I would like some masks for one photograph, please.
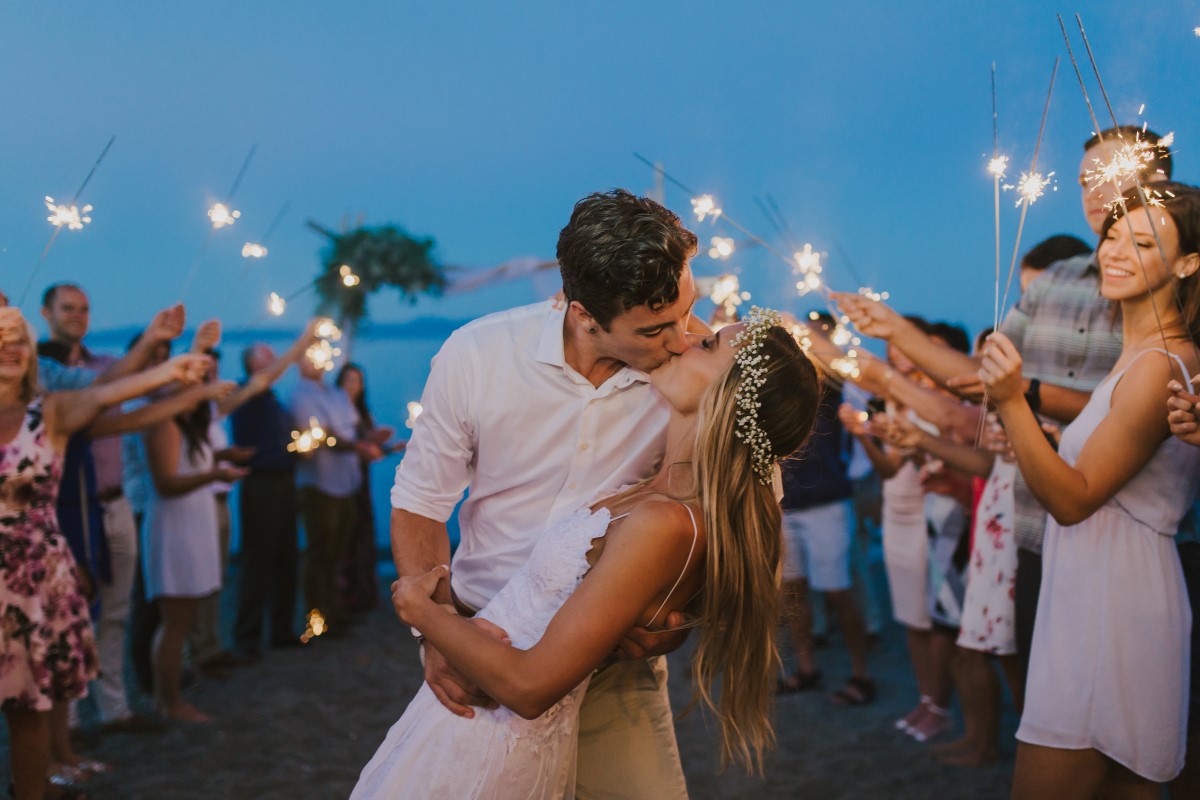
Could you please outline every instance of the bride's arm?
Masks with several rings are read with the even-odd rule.
[[[693,543],[693,527],[687,511],[677,503],[646,502],[609,531],[602,557],[551,621],[542,639],[529,650],[513,649],[482,632],[468,621],[448,614],[429,598],[439,581],[448,575],[442,566],[418,578],[403,578],[394,585],[393,600],[401,619],[415,627],[464,675],[497,701],[528,720],[541,715],[575,687],[609,656],[626,632],[640,620],[649,606],[671,588],[682,571]],[[704,560],[697,551],[688,566],[689,572],[704,568]]]

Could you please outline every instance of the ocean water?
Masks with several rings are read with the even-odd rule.
[[[411,431],[404,425],[408,417],[407,402],[419,400],[430,369],[430,361],[452,331],[467,321],[427,318],[399,325],[372,326],[355,335],[351,341],[340,343],[348,352],[338,359],[338,367],[348,359],[364,368],[368,402],[377,424],[394,426],[398,439],[407,438]],[[256,331],[252,333],[234,331],[226,334],[222,342],[220,374],[223,379],[242,380],[241,353],[252,342],[264,342],[280,352],[288,347],[296,334],[289,331]],[[396,469],[403,455],[399,453],[390,455],[372,465],[370,471],[376,538],[381,549],[389,549],[390,490]],[[133,335],[133,331],[109,331],[89,336],[88,344],[100,352],[120,353]],[[297,371],[292,367],[276,386],[277,395],[286,403],[297,380]],[[452,546],[459,539],[456,514],[449,522]],[[235,511],[232,547],[236,553],[240,539]],[[325,379],[331,383],[336,375],[336,368]],[[232,499],[235,507],[238,499],[236,489]]]

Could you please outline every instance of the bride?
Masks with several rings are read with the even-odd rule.
[[[510,797],[560,798],[574,787],[577,711],[589,679],[633,625],[650,627],[671,611],[684,610],[696,618],[700,634],[691,665],[699,696],[720,721],[723,765],[732,759],[761,772],[763,751],[773,743],[770,711],[776,663],[775,639],[781,543],[779,507],[771,486],[776,461],[796,451],[813,426],[819,385],[814,368],[772,312],[754,308],[744,324],[727,327],[701,340],[651,374],[651,382],[671,406],[665,461],[658,473],[645,481],[578,511],[547,528],[526,563],[479,614],[507,632],[511,646],[492,638],[466,620],[446,613],[430,598],[440,581],[449,579],[448,566],[393,583],[393,601],[401,620],[415,628],[468,678],[501,705],[494,710],[478,709],[473,720],[452,715],[424,684],[362,773],[351,799],[403,797],[448,798]]]

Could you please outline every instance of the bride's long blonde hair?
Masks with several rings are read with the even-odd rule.
[[[755,472],[751,449],[734,434],[739,412],[734,396],[745,375],[736,362],[706,392],[699,407],[693,463],[695,489],[706,529],[706,571],[698,621],[700,632],[692,661],[697,696],[718,718],[722,735],[722,767],[735,759],[752,772],[761,773],[764,751],[775,744],[772,720],[773,688],[779,662],[777,647],[782,546],[781,511],[772,486],[763,484]],[[771,327],[759,347],[768,358],[765,379],[758,390],[757,422],[768,438],[776,460],[793,454],[808,436],[814,424],[819,398],[819,379],[812,363],[782,326]]]

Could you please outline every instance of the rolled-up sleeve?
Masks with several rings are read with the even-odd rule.
[[[67,367],[49,358],[38,357],[38,368],[40,375],[40,381],[45,390],[50,392],[79,390],[89,387],[95,382],[96,372],[85,367]]]
[[[473,470],[475,429],[473,409],[477,371],[474,367],[475,353],[468,334],[461,331],[452,334],[432,361],[431,371],[421,398],[422,411],[414,426],[413,432],[397,470],[391,497],[392,506],[440,522],[448,520],[470,482]]]

